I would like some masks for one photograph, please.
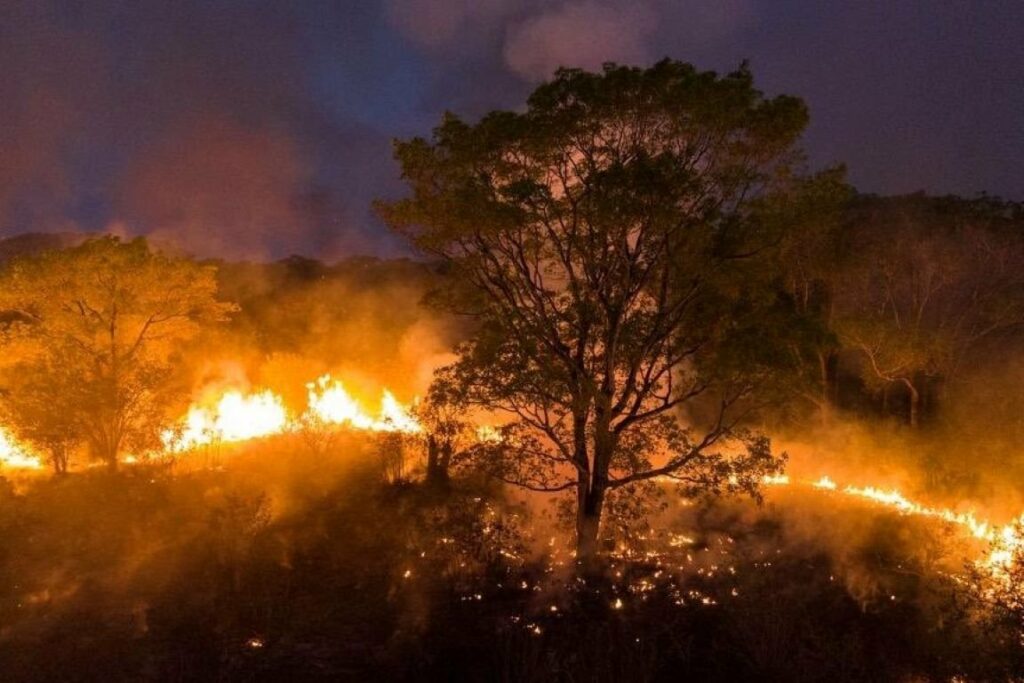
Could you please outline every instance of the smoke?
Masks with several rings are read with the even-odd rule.
[[[510,30],[504,49],[505,59],[512,70],[528,79],[541,80],[547,77],[560,65],[573,65],[588,69],[599,68],[602,62],[611,61],[623,63],[643,62],[649,60],[648,49],[649,39],[656,26],[656,17],[644,4],[617,6],[595,2],[586,2],[577,4],[567,4],[532,18]]]
[[[230,254],[237,258],[261,258],[287,247],[287,243],[307,239],[313,227],[304,221],[296,201],[309,180],[311,170],[290,137],[272,129],[247,128],[233,121],[205,118],[190,126],[179,127],[148,147],[128,165],[121,187],[122,206],[125,218],[131,224],[153,226],[152,235],[159,240],[180,244],[201,253]]]
[[[402,192],[388,143],[391,136],[425,132],[446,107],[471,115],[520,103],[532,85],[563,65],[593,68],[608,60],[644,63],[685,48],[688,53],[733,34],[750,17],[745,0],[735,0],[709,8],[697,2],[598,0],[547,2],[536,0],[381,0],[377,3],[333,3],[161,2],[146,0],[135,3],[8,0],[2,7],[0,94],[0,229],[7,235],[27,231],[110,231],[148,235],[197,255],[236,258],[278,257],[297,252],[331,258],[358,253],[397,253],[404,247],[373,218],[370,200]]]
[[[431,51],[458,56],[496,48],[502,67],[521,79],[533,83],[549,78],[558,66],[598,69],[604,62],[645,63],[681,49],[692,54],[731,37],[750,24],[754,14],[749,0],[731,0],[715,3],[693,1],[677,2],[665,0],[575,0],[552,2],[533,0],[491,0],[475,3],[464,0],[388,0],[387,5],[389,22],[417,44]]]
[[[13,226],[40,225],[59,230],[61,217],[51,209],[68,198],[68,179],[61,162],[72,126],[79,121],[92,104],[94,77],[100,55],[78,32],[56,25],[42,8],[33,3],[6,4],[0,8],[0,61],[4,66],[0,73],[0,138],[0,211]]]
[[[504,20],[516,12],[517,6],[528,4],[514,0],[386,0],[385,9],[389,22],[419,45],[434,49],[448,48],[467,34],[478,33],[480,29]]]
[[[359,27],[366,19],[321,2],[293,8],[275,4],[182,2],[170,4],[150,1],[126,4],[112,0],[83,4],[52,0],[37,2],[3,2],[0,33],[0,120],[0,229],[9,234],[26,231],[107,230],[116,225],[131,233],[151,235],[204,256],[247,257],[279,256],[296,251],[315,251],[330,256],[349,251],[391,250],[395,242],[382,231],[371,231],[370,199],[389,188],[388,133],[324,111],[310,80],[315,75],[314,47]],[[348,14],[352,23],[324,37],[320,24]]]

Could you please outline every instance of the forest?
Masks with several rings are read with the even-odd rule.
[[[369,680],[532,681],[1024,681],[1024,205],[988,196],[873,195],[850,186],[843,166],[809,170],[799,144],[810,115],[800,98],[762,95],[747,68],[720,75],[667,59],[649,68],[564,69],[534,91],[524,108],[466,120],[448,113],[431,135],[394,142],[407,194],[375,204],[379,219],[407,243],[410,257],[258,261],[200,258],[158,240],[77,232],[21,235],[0,241],[0,677],[5,681],[236,681]]]

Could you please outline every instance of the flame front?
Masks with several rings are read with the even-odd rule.
[[[296,418],[289,415],[281,397],[269,390],[246,394],[236,390],[230,390],[223,394],[214,406],[192,405],[178,429],[167,430],[162,437],[165,448],[172,452],[183,452],[216,442],[237,442],[279,434],[303,425],[318,424],[363,431],[417,433],[422,429],[411,413],[410,408],[400,403],[390,391],[383,390],[379,412],[375,415],[364,410],[360,403],[348,392],[340,381],[327,374],[307,384],[308,405],[305,412]]]
[[[313,419],[326,424],[344,426],[360,430],[388,432],[419,433],[422,428],[412,415],[409,409],[401,404],[388,389],[383,390],[378,416],[374,416],[364,411],[360,404],[351,396],[340,381],[327,374],[308,384],[308,413]]]
[[[974,564],[997,580],[1007,576],[1007,569],[1024,545],[1024,540],[1018,530],[1024,523],[1024,513],[1015,521],[1000,527],[978,517],[972,512],[961,512],[948,508],[939,508],[922,505],[909,499],[897,489],[886,490],[871,486],[860,487],[849,485],[841,489],[834,480],[826,475],[813,482],[800,482],[825,491],[832,491],[848,496],[861,498],[894,509],[902,514],[929,517],[964,528],[972,537],[990,544],[989,550]],[[792,483],[787,475],[777,476],[766,476],[763,480],[764,485],[785,486]]]
[[[192,405],[178,428],[164,432],[163,440],[166,451],[178,453],[218,442],[239,442],[278,434],[304,425],[317,424],[362,431],[416,434],[424,430],[413,415],[410,407],[400,403],[389,390],[383,390],[377,414],[366,411],[358,400],[351,395],[341,382],[327,374],[306,385],[308,405],[299,417],[290,416],[280,396],[268,390],[248,394],[237,390],[227,390],[212,406]],[[858,498],[893,509],[902,514],[929,517],[964,528],[972,537],[990,543],[990,548],[976,564],[996,578],[1007,575],[1006,569],[1024,544],[1014,522],[998,527],[972,513],[923,505],[912,500],[896,489],[887,490],[871,486],[840,486],[826,474],[815,480],[794,480],[788,475],[773,475],[764,477],[762,484],[769,486],[806,485],[826,493]],[[15,440],[6,430],[0,427],[0,466],[37,470],[43,467],[41,459]],[[501,431],[484,424],[476,429],[480,442],[495,443],[503,441]],[[1024,525],[1024,515],[1015,523]]]
[[[189,409],[180,430],[167,430],[163,436],[163,442],[168,451],[181,452],[217,441],[230,442],[242,441],[282,432],[288,425],[287,413],[280,397],[268,391],[245,395],[235,389],[225,393],[212,409],[194,406]]]

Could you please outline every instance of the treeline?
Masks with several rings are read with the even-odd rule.
[[[807,324],[821,331],[810,352],[801,355],[803,375],[809,382],[800,393],[808,405],[825,421],[836,407],[858,414],[893,417],[915,428],[923,421],[933,421],[957,400],[956,394],[994,357],[1007,358],[1019,356],[1024,309],[1024,212],[1021,205],[987,198],[973,199],[911,195],[900,197],[855,196],[848,201],[834,221],[814,224],[810,230],[796,233],[792,246],[783,250],[787,294]]]
[[[942,415],[960,425],[981,419],[988,433],[1013,428],[1012,411],[1021,404],[1005,374],[1018,361],[1024,315],[1024,216],[1021,205],[984,198],[933,197],[921,194],[898,197],[850,195],[837,202],[834,194],[826,198],[825,210],[809,211],[778,251],[779,297],[794,313],[784,324],[802,326],[800,340],[789,349],[796,361],[789,379],[791,400],[777,406],[776,417],[799,426],[827,422],[841,412],[852,418],[888,418],[913,426],[937,426]],[[306,382],[319,373],[339,370],[412,393],[423,391],[437,357],[469,335],[470,322],[422,304],[444,279],[436,266],[421,261],[353,258],[332,265],[297,256],[273,263],[214,263],[218,297],[237,306],[225,324],[208,329],[181,349],[172,368],[181,395],[205,381],[223,380],[223,363],[237,364],[254,381],[268,383],[301,402],[301,385],[285,375],[296,372]],[[2,242],[8,265],[59,247],[70,248],[84,239],[81,235],[25,236]],[[49,398],[24,417],[37,422],[54,402]],[[832,185],[827,192],[844,192],[842,185]],[[180,411],[182,399],[169,404]]]

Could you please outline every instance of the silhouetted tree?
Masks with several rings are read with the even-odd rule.
[[[794,146],[808,118],[803,102],[791,97],[763,98],[746,67],[722,77],[667,59],[648,70],[607,65],[601,74],[565,69],[531,95],[526,112],[494,112],[472,126],[448,114],[430,141],[419,138],[397,143],[397,157],[413,193],[409,199],[379,206],[386,219],[425,252],[445,261],[453,278],[446,302],[454,309],[477,316],[481,332],[458,350],[460,359],[451,370],[466,389],[470,402],[511,415],[506,441],[484,450],[496,459],[495,476],[537,491],[575,491],[578,551],[584,562],[593,556],[607,493],[656,478],[675,480],[704,492],[734,486],[754,491],[763,473],[777,466],[766,439],[741,428],[754,392],[789,354],[771,335],[785,326],[759,327],[760,311],[777,303],[764,256],[779,242],[774,207],[800,183],[794,172],[801,158]]]
[[[428,486],[443,487],[449,483],[449,471],[454,457],[458,452],[471,446],[474,440],[471,426],[466,414],[468,407],[466,399],[459,390],[458,386],[442,376],[433,382],[426,398],[415,407],[415,417],[423,428],[423,441],[426,452],[426,461],[425,482]]]
[[[796,360],[795,393],[815,408],[821,423],[828,423],[836,400],[836,367],[841,345],[833,329],[835,314],[835,291],[838,276],[846,258],[842,252],[843,210],[852,196],[852,190],[845,182],[845,169],[836,168],[807,179],[797,197],[783,196],[774,208],[777,220],[784,221],[788,228],[778,253],[778,268],[782,278],[782,288],[789,298],[795,314],[790,324],[799,326],[801,332],[792,338],[791,350]]]

